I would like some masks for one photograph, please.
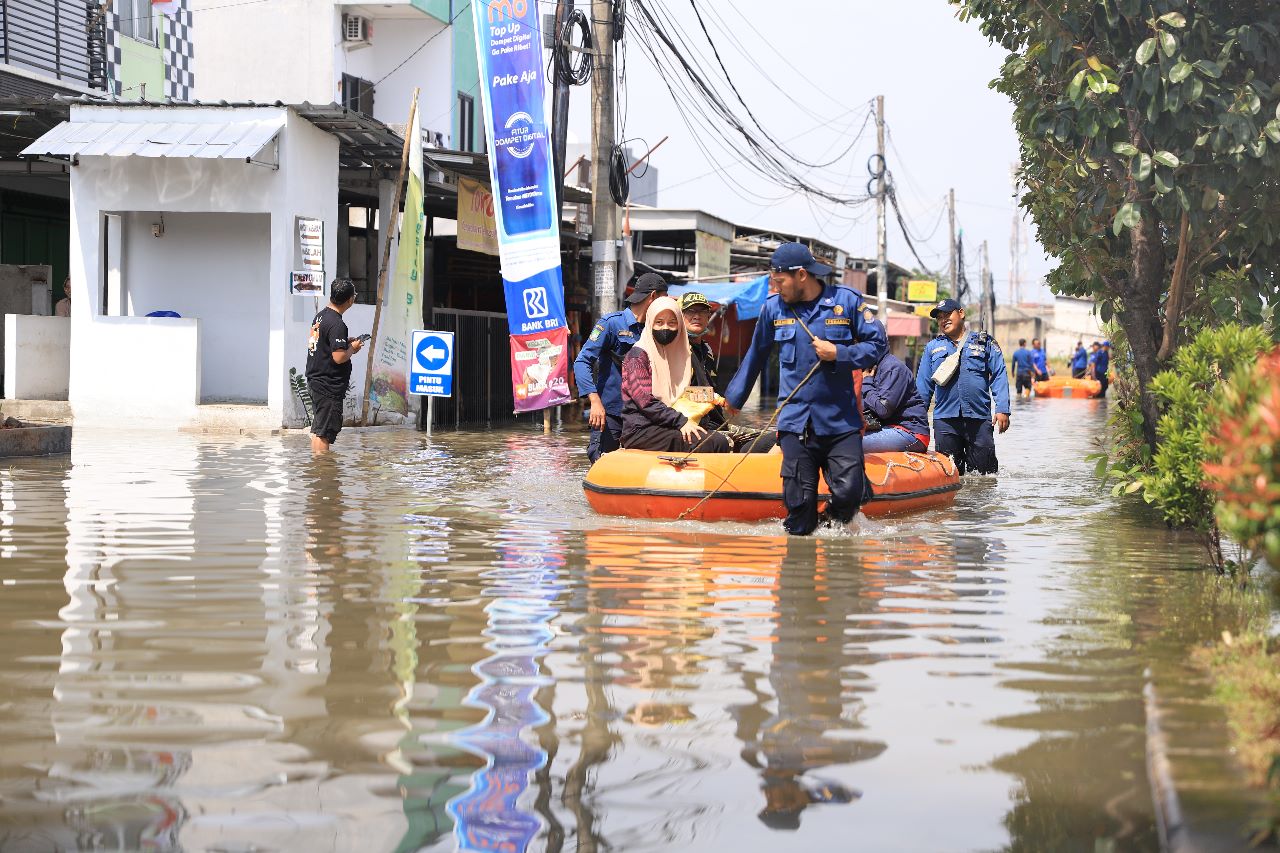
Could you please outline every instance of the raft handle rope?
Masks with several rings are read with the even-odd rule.
[[[819,359],[814,364],[806,375],[782,403],[778,405],[761,431],[752,442],[746,452],[741,454],[739,458],[717,486],[710,491],[694,505],[680,514],[676,520],[683,520],[713,497],[725,486],[741,464],[749,458],[755,446],[766,433],[783,409],[809,380],[816,372],[818,368],[823,362]]]

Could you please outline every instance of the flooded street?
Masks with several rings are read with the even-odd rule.
[[[1181,808],[1196,831],[1235,837],[1251,806],[1225,754],[1226,726],[1184,653],[1230,624],[1198,545],[1096,483],[1083,457],[1106,415],[1100,401],[1046,400],[1015,403],[1012,430],[999,440],[1000,478],[969,478],[954,507],[805,540],[787,540],[778,524],[667,524],[595,517],[582,499],[585,434],[343,432],[332,458],[312,460],[305,434],[261,439],[162,433],[77,432],[71,458],[4,461],[0,490],[0,850],[423,850],[1151,850],[1160,848],[1148,775],[1143,690],[1150,681],[1161,699]]]

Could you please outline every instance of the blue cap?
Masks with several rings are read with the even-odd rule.
[[[771,270],[775,272],[793,272],[803,268],[813,275],[819,277],[830,275],[834,271],[831,266],[818,262],[807,247],[800,243],[788,242],[780,245],[774,252],[771,259]]]
[[[1111,346],[1110,342],[1108,341],[1103,341],[1101,345],[1104,347],[1110,348]]]
[[[936,319],[941,314],[946,314],[958,310],[963,310],[963,306],[955,299],[948,298],[939,301],[935,307],[929,311],[931,317]]]

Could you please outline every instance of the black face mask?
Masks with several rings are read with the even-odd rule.
[[[653,339],[660,345],[665,346],[671,344],[676,338],[678,334],[678,330],[671,329],[653,330]]]

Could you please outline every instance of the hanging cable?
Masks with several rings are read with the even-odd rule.
[[[629,179],[626,153],[622,143],[613,147],[610,161],[609,182],[610,193],[615,203],[619,206],[625,206],[629,198]]]
[[[590,80],[594,67],[593,42],[589,19],[583,11],[574,9],[565,20],[553,49],[556,71],[562,81],[575,86],[584,85]],[[576,47],[573,43],[573,32],[576,27],[582,41]],[[572,54],[578,53],[578,59],[575,67]]]

